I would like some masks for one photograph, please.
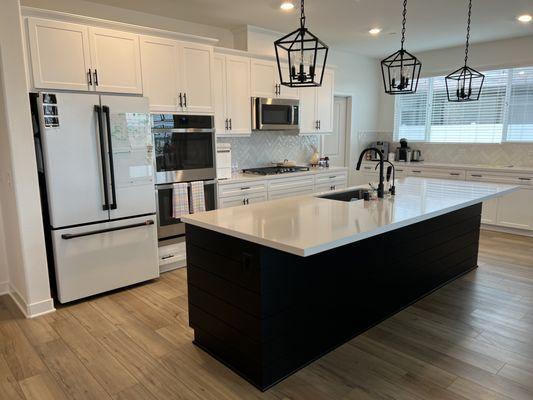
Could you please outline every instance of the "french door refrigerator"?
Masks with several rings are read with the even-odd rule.
[[[76,93],[39,93],[36,104],[38,114],[48,208],[49,230],[53,252],[55,278],[58,300],[63,303],[158,277],[157,234],[153,160],[153,143],[147,98]]]

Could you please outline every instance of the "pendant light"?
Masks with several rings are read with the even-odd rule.
[[[274,42],[277,62],[280,79],[281,84],[290,87],[308,87],[321,86],[323,78],[329,48],[323,41],[309,31],[305,26],[306,20],[304,6],[304,0],[301,0],[301,8],[300,27],[292,32]]]
[[[448,100],[451,102],[458,102],[475,101],[479,100],[485,76],[481,73],[472,68],[468,67],[468,58],[471,20],[472,0],[469,0],[467,27],[466,43],[465,50],[464,66],[449,74],[445,79]]]
[[[416,93],[422,63],[413,55],[404,49],[404,44],[405,40],[407,5],[407,0],[403,1],[403,11],[401,49],[381,61],[382,74],[385,92],[391,95]]]

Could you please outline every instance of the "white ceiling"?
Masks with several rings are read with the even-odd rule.
[[[402,0],[306,0],[306,12],[309,29],[323,39],[330,47],[372,56],[382,56],[398,49],[400,39]],[[284,12],[279,9],[280,0],[89,0],[93,2],[230,29],[247,24],[287,33],[299,25],[299,0],[296,0],[297,6],[292,12]],[[464,44],[467,0],[409,0],[408,5],[407,37],[406,46],[409,51],[422,51]],[[533,0],[474,0],[471,38],[471,42],[481,42],[518,36],[533,35],[533,23],[527,24],[517,23],[515,16],[525,13],[533,14]],[[378,37],[372,37],[367,31],[376,25],[384,30]]]

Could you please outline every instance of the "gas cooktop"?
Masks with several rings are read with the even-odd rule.
[[[267,175],[271,175],[289,173],[309,171],[309,167],[296,166],[292,167],[278,166],[273,166],[271,167],[264,167],[247,169],[243,169],[243,174]]]

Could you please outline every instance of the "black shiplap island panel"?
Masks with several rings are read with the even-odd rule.
[[[307,257],[302,257],[188,224],[186,230],[190,325],[195,333],[194,343],[222,362],[261,390],[265,390],[289,375],[435,290],[476,267],[477,261],[481,214],[481,203],[446,214]]]

